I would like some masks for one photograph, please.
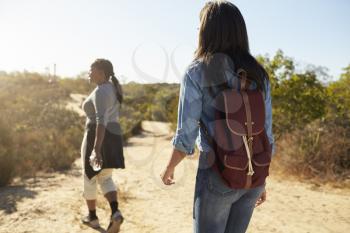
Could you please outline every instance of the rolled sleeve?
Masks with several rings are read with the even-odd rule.
[[[96,119],[96,124],[101,124],[105,126],[107,125],[107,113],[106,115],[108,104],[108,95],[101,89],[97,89],[94,96],[93,101],[95,109]]]
[[[267,79],[266,81],[265,84],[266,89],[265,96],[265,128],[267,135],[269,141],[272,147],[272,157],[275,153],[275,145],[274,138],[272,130],[272,109],[271,90],[270,83]]]
[[[174,148],[188,155],[192,155],[194,153],[194,149],[195,143],[199,133],[199,125],[198,123],[201,116],[202,110],[202,92],[199,85],[194,81],[188,73],[186,73],[181,83],[178,107],[178,114],[177,127],[175,135],[172,140]]]

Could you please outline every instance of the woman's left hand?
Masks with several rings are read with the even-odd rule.
[[[258,199],[255,205],[255,207],[259,206],[260,205],[266,201],[266,191],[264,188],[264,190]]]

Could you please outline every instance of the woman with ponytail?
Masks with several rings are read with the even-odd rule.
[[[83,197],[85,198],[89,212],[90,213],[82,218],[83,223],[87,224],[94,228],[100,227],[96,211],[97,184],[98,182],[104,195],[110,205],[111,211],[110,223],[107,230],[108,233],[119,232],[120,225],[123,221],[123,217],[118,207],[117,194],[116,188],[112,178],[112,174],[113,168],[125,168],[123,152],[123,144],[122,133],[119,121],[119,110],[123,100],[122,88],[114,74],[113,66],[111,62],[105,59],[98,59],[92,63],[89,75],[90,82],[96,84],[96,87],[85,100],[82,106],[86,116],[85,131],[81,149],[82,164],[83,169],[84,185]],[[100,170],[94,170],[90,164],[90,159],[91,154],[95,154],[95,163],[101,166]]]

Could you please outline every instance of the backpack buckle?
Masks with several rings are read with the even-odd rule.
[[[248,143],[252,142],[253,141],[253,137],[249,137],[247,141],[248,141]]]

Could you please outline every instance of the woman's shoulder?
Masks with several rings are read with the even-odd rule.
[[[99,94],[102,93],[107,93],[112,92],[114,91],[114,87],[112,83],[111,82],[107,82],[97,86],[95,90],[95,92]]]
[[[208,87],[211,85],[215,85],[216,82],[220,83],[222,79],[216,79],[218,73],[223,74],[223,78],[227,79],[228,81],[232,79],[236,75],[232,67],[227,64],[229,63],[222,59],[223,58],[228,59],[222,56],[214,62],[206,62],[202,59],[197,59],[193,61],[189,65],[186,70],[186,74],[184,78],[188,78],[192,80],[192,82],[196,83],[201,89],[204,87]],[[225,72],[217,72],[216,68]]]
[[[185,74],[189,75],[190,77],[195,76],[200,76],[197,74],[200,74],[203,68],[203,64],[204,64],[202,60],[198,59],[194,60],[188,65],[186,69]]]
[[[101,98],[105,99],[106,98],[111,98],[109,97],[114,96],[115,90],[115,89],[112,83],[108,82],[101,85],[98,85],[93,92],[93,95],[97,97],[95,98]]]
[[[195,86],[201,86],[202,80],[202,75],[203,63],[202,61],[197,59],[198,60],[193,60],[187,67],[181,81],[184,82],[188,81],[186,80],[191,80],[192,84],[193,82]]]

